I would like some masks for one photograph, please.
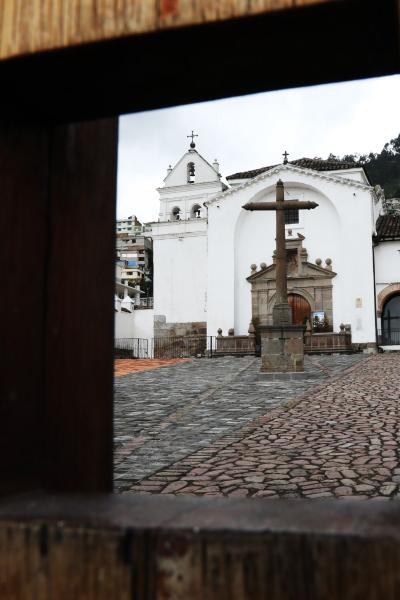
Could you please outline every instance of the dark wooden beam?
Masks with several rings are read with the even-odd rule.
[[[72,120],[94,118],[269,90],[392,74],[400,71],[399,0],[346,0],[342,0],[227,20],[118,38],[0,62],[0,75],[2,83],[2,103],[8,105],[9,110],[32,114],[45,120]]]
[[[45,292],[48,216],[48,157],[49,151],[47,131],[37,125],[27,124],[22,125],[2,119],[0,123],[0,182],[2,215],[0,221],[0,269],[2,280],[0,298],[0,494],[17,489],[34,489],[39,487],[44,426],[43,417],[44,344]]]
[[[112,491],[113,379],[113,332],[115,272],[115,221],[117,142],[117,119],[56,126],[50,130],[51,149],[49,191],[50,202],[46,292],[45,352],[46,444],[47,474],[45,484],[47,488],[66,491]]]
[[[10,121],[0,123],[0,169],[2,216],[0,222],[2,290],[0,297],[1,308],[0,415],[0,494],[19,489],[51,489],[79,491],[112,491],[112,428],[113,334],[114,254],[117,142],[117,120],[110,120],[50,127]]]

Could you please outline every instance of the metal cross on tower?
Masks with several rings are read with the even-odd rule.
[[[285,239],[285,215],[284,211],[288,209],[315,209],[318,205],[316,202],[292,200],[284,201],[284,184],[280,179],[276,185],[276,202],[250,202],[241,207],[246,210],[255,211],[261,210],[262,211],[268,210],[276,211],[276,301],[273,310],[273,324],[279,326],[292,325],[292,320],[291,309],[288,302],[287,291],[287,263]]]
[[[288,154],[286,150],[283,154],[284,159],[283,164],[287,164],[288,163],[288,159],[286,158],[289,156],[289,152]]]
[[[194,138],[199,136],[197,135],[199,134],[194,134],[194,131],[192,130],[191,134],[187,136],[187,138],[191,138],[192,142],[191,140],[190,146],[191,148],[195,148],[195,145]]]

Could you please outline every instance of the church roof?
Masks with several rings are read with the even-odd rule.
[[[377,241],[381,241],[397,239],[400,240],[400,214],[393,214],[389,215],[383,215],[379,216],[376,224],[376,228],[377,232],[376,237]]]
[[[288,161],[288,164],[318,171],[335,171],[356,168],[360,166],[355,163],[320,159],[301,158],[292,161]],[[262,173],[274,168],[279,165],[272,165],[252,170],[236,173],[226,177],[227,180],[234,179],[247,179],[256,177]]]

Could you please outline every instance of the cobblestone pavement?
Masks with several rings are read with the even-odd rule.
[[[400,389],[399,383],[400,367],[400,353],[373,356],[356,364],[341,376],[338,367],[332,368],[337,376],[316,385],[295,399],[296,390],[281,390],[281,394],[292,392],[292,401],[285,405],[266,412],[264,404],[264,415],[232,433],[222,436],[201,449],[131,486],[130,490],[143,493],[153,493],[278,498],[356,498],[360,499],[381,498],[399,498],[400,466],[398,445],[400,433],[399,411]],[[252,392],[248,396],[249,405],[255,404]],[[241,403],[240,414],[246,409]],[[253,370],[249,367],[246,376]]]
[[[116,359],[114,362],[114,372],[115,376],[119,376],[137,372],[149,370],[172,365],[182,362],[186,362],[191,359],[183,359],[179,358],[177,359]]]
[[[325,394],[332,379],[350,367],[361,364],[362,372],[368,371],[369,360],[364,355],[340,356],[306,357],[306,369],[309,375],[306,380],[263,382],[257,381],[260,359],[249,357],[242,358],[228,357],[212,359],[199,359],[145,372],[124,375],[115,379],[115,479],[117,491],[132,491],[164,492],[207,493],[252,495],[265,490],[264,480],[254,482],[255,488],[237,476],[241,473],[243,477],[261,477],[259,461],[265,466],[264,453],[276,453],[283,447],[293,444],[294,432],[279,436],[279,444],[263,440],[253,440],[248,447],[243,439],[266,419],[274,418],[286,422],[288,412],[281,412],[288,402],[307,397],[313,389]],[[220,459],[232,456],[230,473],[216,473],[212,465],[219,460],[219,452],[223,452]],[[287,464],[283,465],[279,462],[270,467],[272,475],[279,475],[278,482],[291,478]],[[301,419],[293,429],[300,432],[312,426]],[[293,449],[288,448],[284,454],[295,459]],[[230,485],[222,485],[224,475],[230,481],[235,481]],[[316,374],[326,376],[324,380],[311,378]],[[188,474],[196,466],[204,471]],[[282,478],[278,469],[288,469]],[[238,466],[235,461],[248,461]],[[193,476],[193,481],[180,479]],[[258,417],[261,422],[252,423]],[[293,488],[285,491],[293,493]]]

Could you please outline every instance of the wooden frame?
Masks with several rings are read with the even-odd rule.
[[[0,77],[2,82],[0,136],[1,225],[2,306],[0,399],[0,492],[4,497],[0,513],[0,566],[7,563],[12,538],[25,531],[21,544],[30,558],[7,570],[3,598],[24,598],[40,563],[53,551],[62,553],[59,531],[50,539],[47,533],[56,521],[65,519],[74,540],[77,523],[95,531],[106,525],[105,517],[90,521],[87,511],[129,511],[138,521],[116,522],[119,556],[127,570],[117,571],[116,580],[132,591],[131,569],[138,564],[145,597],[169,597],[176,578],[177,597],[205,598],[200,566],[176,539],[168,563],[168,529],[163,538],[162,575],[157,588],[151,577],[157,556],[155,529],[166,526],[156,515],[169,513],[174,520],[186,508],[176,499],[150,500],[152,520],[139,520],[147,509],[142,501],[79,497],[80,512],[71,512],[71,500],[31,495],[25,503],[6,497],[18,491],[108,492],[112,491],[112,343],[117,125],[116,114],[265,90],[394,73],[399,72],[399,0],[299,0],[225,1],[210,3],[163,0],[156,2],[156,16],[140,22],[140,2],[121,2],[132,17],[119,11],[115,0],[57,0],[4,0],[0,9]],[[394,534],[387,543],[388,529],[376,527],[381,519],[395,526],[399,515],[396,507],[355,508],[351,513],[333,504],[324,509],[313,503],[311,522],[308,502],[298,505],[296,515],[304,525],[296,542],[297,551],[316,540],[314,560],[293,571],[293,553],[284,554],[292,540],[291,504],[279,504],[278,550],[273,559],[282,571],[290,568],[291,587],[276,585],[269,598],[293,597],[295,583],[302,586],[295,599],[326,598],[341,598],[338,588],[318,587],[307,593],[307,569],[319,566],[321,582],[340,552],[341,575],[350,581],[356,534],[348,519],[362,513],[370,542],[370,561],[364,569],[373,577],[363,589],[363,598],[375,597],[379,575],[372,562],[387,560],[383,589],[387,598],[397,597],[400,543]],[[260,568],[262,551],[277,515],[272,510],[270,523],[257,535],[239,519],[248,512],[247,505],[231,501],[224,509],[236,540],[246,539],[246,553],[242,555],[246,576],[235,598],[265,597],[252,569]],[[225,560],[215,547],[230,547],[215,519],[207,522],[211,511],[221,519],[221,503],[198,499],[193,502],[183,525],[184,531],[199,525],[215,533],[212,544],[192,533],[190,544],[216,555],[216,566],[209,576],[218,578]],[[76,544],[59,564],[58,598],[71,598],[70,575]],[[87,560],[75,597],[82,593],[99,556],[90,544],[82,551]],[[344,520],[338,535],[346,537],[343,544],[331,544],[329,520],[336,517]],[[134,530],[145,527],[144,542],[132,546]],[[109,18],[103,20],[93,15],[94,6],[102,6]],[[179,588],[179,568],[185,570],[185,588]],[[264,504],[257,504],[258,516],[271,510]],[[354,586],[345,597],[356,598],[360,587]],[[203,510],[199,524],[189,516]],[[109,540],[106,533],[101,538],[105,554]],[[148,559],[134,563],[142,549]],[[221,588],[215,583],[215,597],[221,598]],[[29,522],[22,526],[16,523],[24,518]]]

